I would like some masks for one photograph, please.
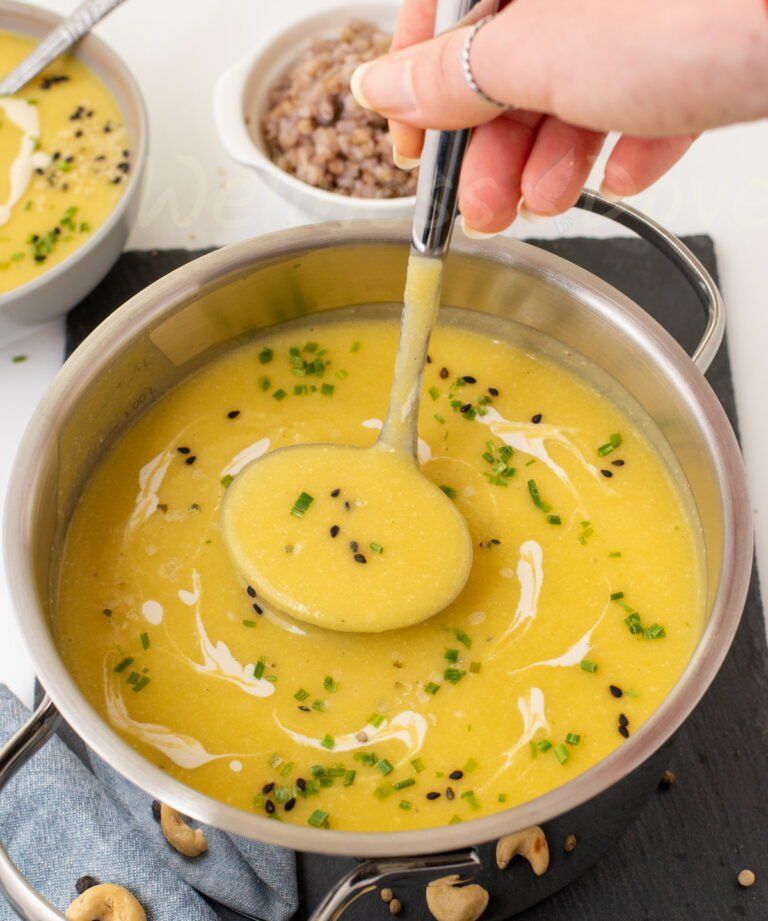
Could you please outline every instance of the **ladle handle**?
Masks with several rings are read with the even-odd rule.
[[[725,314],[722,296],[714,280],[700,261],[680,239],[638,210],[622,203],[611,203],[591,190],[583,190],[575,206],[608,218],[631,230],[656,248],[682,273],[695,292],[706,312],[707,323],[699,343],[692,354],[692,361],[703,374],[708,369],[721,344],[725,329]]]

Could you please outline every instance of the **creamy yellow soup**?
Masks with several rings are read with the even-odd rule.
[[[59,58],[14,96],[0,98],[0,294],[34,279],[82,246],[109,216],[122,194],[131,169],[131,153],[122,114],[110,92],[85,64],[68,55]],[[0,71],[7,74],[36,46],[37,40],[0,30]]]
[[[516,328],[498,321],[491,336],[467,312],[447,311],[433,336],[423,389],[418,450],[421,469],[467,519],[473,543],[472,569],[464,590],[442,613],[407,629],[363,634],[320,629],[276,612],[241,578],[222,537],[221,508],[227,491],[247,464],[280,447],[321,442],[362,447],[374,444],[386,410],[398,333],[396,317],[363,319],[347,312],[311,324],[280,327],[212,362],[166,395],[131,426],[97,467],[73,516],[60,569],[54,631],[63,658],[88,699],[126,740],[169,774],[227,803],[286,821],[336,829],[399,830],[465,821],[533,798],[575,777],[625,742],[655,710],[681,674],[701,633],[703,601],[700,541],[686,491],[653,439],[655,430],[635,408],[621,408],[591,384],[586,372],[544,348],[518,345]],[[294,495],[286,495],[268,512],[323,531],[338,523],[350,540],[368,541],[369,564],[357,565],[347,543],[343,563],[357,569],[359,606],[366,606],[365,575],[384,562],[397,536],[350,535],[360,509],[327,481],[298,519],[289,512],[304,487],[298,478]],[[294,561],[311,548],[291,531],[282,551]]]

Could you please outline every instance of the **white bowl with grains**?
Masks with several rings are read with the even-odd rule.
[[[386,52],[396,24],[398,5],[391,3],[380,4],[362,3],[330,8],[294,23],[230,68],[219,79],[214,92],[214,119],[222,144],[233,159],[258,171],[265,180],[290,203],[324,219],[348,219],[362,217],[403,217],[412,214],[417,171],[405,171],[395,167],[385,119],[358,106],[351,94],[348,81],[357,65]]]

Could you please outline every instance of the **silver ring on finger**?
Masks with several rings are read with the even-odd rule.
[[[462,48],[461,58],[462,70],[466,83],[473,92],[485,101],[503,110],[514,110],[515,106],[498,101],[486,93],[479,85],[473,74],[471,64],[471,53],[472,45],[480,29],[495,18],[493,14],[480,19],[470,30],[467,35]]]

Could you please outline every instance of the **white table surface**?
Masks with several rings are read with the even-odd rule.
[[[200,247],[221,244],[312,220],[278,198],[253,173],[229,160],[215,135],[211,115],[212,89],[219,74],[276,30],[309,11],[331,5],[330,0],[294,0],[280,5],[254,0],[130,0],[96,29],[123,57],[136,76],[147,100],[150,120],[150,153],[139,219],[128,244],[132,247]],[[677,233],[709,233],[715,240],[728,315],[728,331],[740,422],[751,492],[760,572],[768,571],[768,428],[764,419],[768,326],[768,122],[719,130],[702,139],[667,178],[632,202]],[[63,360],[63,321],[56,321],[0,351],[0,493],[4,496],[15,450],[31,412]],[[17,631],[3,567],[0,562],[0,678],[28,703],[32,699],[33,669]],[[509,232],[523,236],[616,235],[617,228],[592,216],[571,213],[540,228],[521,221]],[[63,14],[75,6],[74,0],[48,0],[43,4]],[[12,363],[16,354],[28,355],[26,363]]]

